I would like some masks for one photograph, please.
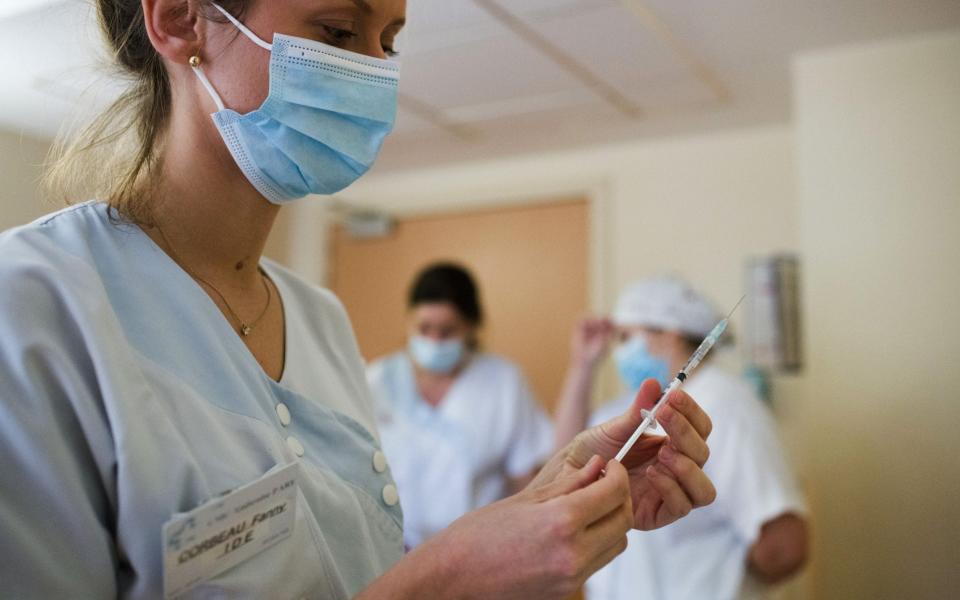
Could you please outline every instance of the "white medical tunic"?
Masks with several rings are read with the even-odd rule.
[[[715,485],[717,496],[713,504],[693,511],[686,517],[664,528],[650,532],[630,531],[626,551],[587,581],[587,600],[732,600],[762,592],[746,574],[749,547],[757,540],[763,523],[787,513],[804,513],[805,505],[784,455],[772,416],[746,383],[711,365],[705,365],[685,383],[685,389],[711,417],[714,426],[708,442],[712,454],[703,469]],[[592,419],[594,423],[603,422],[625,411],[634,397],[628,394],[598,410]]]
[[[382,441],[397,481],[404,510],[404,536],[406,545],[412,549],[465,513],[509,495],[508,478],[526,475],[550,456],[553,449],[552,424],[535,400],[520,369],[505,359],[486,353],[474,354],[437,407],[430,406],[419,393],[411,360],[406,353],[400,352],[372,363],[368,369],[368,379],[373,393]]]
[[[286,317],[286,366],[280,383],[269,378],[206,293],[137,227],[112,223],[104,204],[87,202],[0,235],[0,596],[7,598],[159,598],[163,593],[161,528],[171,517],[260,478],[280,466],[299,460],[299,487],[291,536],[190,590],[184,598],[350,598],[402,557],[402,516],[389,470],[384,468],[361,358],[343,308],[330,293],[308,285],[272,262],[262,264],[280,292]]]

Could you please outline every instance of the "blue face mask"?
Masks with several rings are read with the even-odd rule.
[[[439,341],[423,336],[415,335],[410,338],[408,344],[408,350],[416,363],[425,370],[440,374],[448,374],[459,364],[465,353],[465,346],[463,341],[459,339],[454,339]]]
[[[620,345],[614,352],[614,358],[620,375],[626,386],[632,390],[637,390],[646,379],[653,378],[659,381],[662,386],[666,386],[670,380],[670,369],[668,363],[663,359],[653,356],[648,350],[646,340],[640,335],[635,335],[626,342]]]
[[[226,107],[199,66],[193,68],[219,109],[212,117],[234,159],[250,183],[269,201],[280,204],[312,194],[333,194],[349,186],[370,168],[395,121],[399,65],[394,62],[365,56],[307,39],[275,34],[273,45],[263,41],[219,5],[214,4],[248,39],[271,52],[269,71],[270,85],[268,97],[260,108],[243,116]]]

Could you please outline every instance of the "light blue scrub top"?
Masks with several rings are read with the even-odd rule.
[[[362,362],[344,310],[331,293],[310,286],[271,262],[263,265],[281,292],[287,324],[287,371],[279,384],[267,376],[207,294],[137,227],[112,223],[103,203],[85,203],[0,235],[0,598],[159,598],[163,592],[161,528],[171,517],[260,478],[277,466],[298,460],[287,439],[294,436],[303,446],[296,517],[292,536],[190,591],[187,598],[349,598],[357,593],[403,555],[400,506],[384,491],[394,482],[380,455]],[[291,422],[284,427],[276,409],[281,402],[290,410]]]

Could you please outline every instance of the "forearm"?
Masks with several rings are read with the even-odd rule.
[[[434,598],[438,600],[457,600],[467,597],[460,592],[463,588],[459,585],[456,566],[456,558],[449,548],[443,548],[441,542],[429,540],[406,555],[394,566],[360,593],[354,600],[419,600],[423,598]]]
[[[560,396],[558,400],[555,421],[555,448],[559,450],[565,447],[573,440],[575,436],[586,428],[589,417],[590,401],[594,375],[594,369],[589,366],[574,364],[568,369]]]
[[[748,569],[758,579],[769,584],[779,583],[798,572],[806,562],[808,551],[808,538],[806,522],[799,515],[787,514],[776,518],[764,525],[759,538],[750,549],[748,557]]]

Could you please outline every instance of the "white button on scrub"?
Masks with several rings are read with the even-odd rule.
[[[397,489],[395,485],[391,484],[387,484],[382,491],[382,497],[385,504],[390,507],[395,506],[399,501],[399,497]]]
[[[286,439],[288,447],[296,456],[301,457],[304,455],[305,451],[304,447],[296,438],[291,436]]]
[[[277,404],[276,408],[276,412],[282,425],[286,427],[290,424],[291,420],[291,414],[288,408],[283,402]]]
[[[383,452],[378,450],[373,455],[373,469],[378,473],[382,473],[386,471],[387,465],[387,461],[385,456]]]

